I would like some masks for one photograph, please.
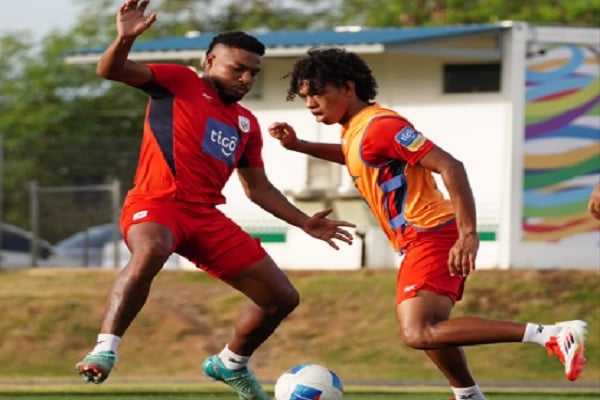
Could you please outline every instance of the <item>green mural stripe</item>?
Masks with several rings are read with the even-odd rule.
[[[531,115],[526,115],[524,119],[525,123],[526,126],[533,125],[543,122],[548,120],[549,116],[548,115],[536,116]],[[589,109],[586,113],[587,116],[600,116],[600,102],[596,103],[593,107]]]
[[[531,207],[527,206],[523,208],[523,217],[526,218],[556,218],[579,214],[581,213],[581,210],[587,209],[587,199],[577,202],[568,204],[546,207]]]
[[[596,172],[598,167],[598,156],[594,156],[578,164],[558,170],[544,173],[526,173],[524,179],[524,186],[525,190],[537,189],[547,187],[578,176],[591,174]]]
[[[542,102],[528,103],[525,108],[525,113],[527,117],[540,116],[554,116],[564,111],[580,107],[595,97],[600,91],[600,78],[597,78],[587,86],[585,88],[567,96],[552,100]]]
[[[525,119],[525,125],[527,126],[536,124],[547,120],[548,118],[547,116],[537,117],[531,117],[527,116]]]

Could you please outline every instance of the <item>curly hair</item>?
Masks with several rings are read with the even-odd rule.
[[[296,61],[291,71],[283,77],[290,78],[290,82],[286,98],[289,102],[295,98],[304,82],[308,82],[310,95],[317,95],[322,94],[326,85],[330,84],[336,87],[342,87],[349,81],[354,81],[357,95],[362,101],[369,102],[374,100],[377,94],[377,83],[365,61],[356,54],[340,48],[313,48],[308,51],[306,56]]]
[[[262,56],[265,54],[265,45],[256,38],[241,31],[230,31],[228,32],[224,32],[217,35],[213,38],[208,47],[206,52],[207,56],[217,44],[222,44],[229,47],[245,50]]]

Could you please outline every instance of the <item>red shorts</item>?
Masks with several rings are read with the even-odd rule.
[[[408,226],[401,239],[408,245],[403,249],[404,255],[397,277],[397,285],[396,304],[400,304],[404,300],[415,297],[419,290],[427,290],[450,298],[454,303],[462,298],[464,288],[465,278],[457,275],[451,276],[449,272],[448,261],[450,250],[458,238],[458,233],[454,223],[436,230],[421,232]]]
[[[120,225],[126,239],[130,227],[135,224],[145,222],[159,223],[169,228],[173,235],[173,251],[189,260],[197,266],[216,278],[226,281],[242,270],[263,259],[267,254],[260,244],[260,240],[252,237],[213,205],[195,204],[188,204],[170,200],[148,200],[136,198],[127,198],[121,214]]]

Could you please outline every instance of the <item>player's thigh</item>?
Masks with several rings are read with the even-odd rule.
[[[398,322],[401,328],[406,329],[419,329],[443,320],[447,320],[450,316],[453,305],[451,299],[446,296],[427,290],[420,290],[413,298],[406,299],[396,306],[396,313]]]
[[[401,327],[413,327],[417,328],[448,318],[453,304],[453,298],[450,294],[459,288],[459,282],[454,282],[454,278],[450,276],[447,266],[448,253],[451,246],[449,241],[445,242],[438,240],[428,240],[415,243],[412,249],[406,253],[399,271],[397,281],[397,317]]]
[[[128,246],[132,253],[151,253],[157,255],[162,255],[166,258],[172,253],[174,239],[170,228],[160,223],[152,222],[145,222],[133,225],[128,229],[127,240]]]
[[[298,301],[298,295],[285,274],[278,267],[261,245],[259,240],[251,236],[233,221],[216,208],[194,210],[189,225],[186,225],[186,241],[177,248],[177,252],[191,261],[198,267],[212,276],[221,280],[243,293],[261,307],[279,309],[283,306],[287,308]]]
[[[400,304],[404,300],[415,297],[420,290],[427,290],[448,297],[454,302],[461,299],[464,287],[464,277],[450,275],[448,267],[448,255],[456,240],[454,232],[445,233],[436,231],[422,234],[427,235],[421,240],[415,241],[405,254],[397,278],[396,304]]]
[[[266,256],[266,253],[258,240],[252,237],[233,221],[215,207],[197,207],[179,213],[179,221],[182,226],[184,239],[179,242],[175,250],[178,254],[186,258],[198,267],[214,277],[227,282],[240,271],[249,267]]]
[[[160,263],[164,262],[172,252],[179,236],[178,234],[176,210],[173,204],[166,202],[139,199],[126,201],[122,211],[121,220],[121,228],[124,233],[124,239],[134,259],[155,259]]]

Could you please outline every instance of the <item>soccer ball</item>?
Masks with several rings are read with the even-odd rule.
[[[341,381],[337,374],[324,366],[316,364],[300,364],[284,372],[277,380],[275,386],[275,400],[343,400],[343,386]]]

